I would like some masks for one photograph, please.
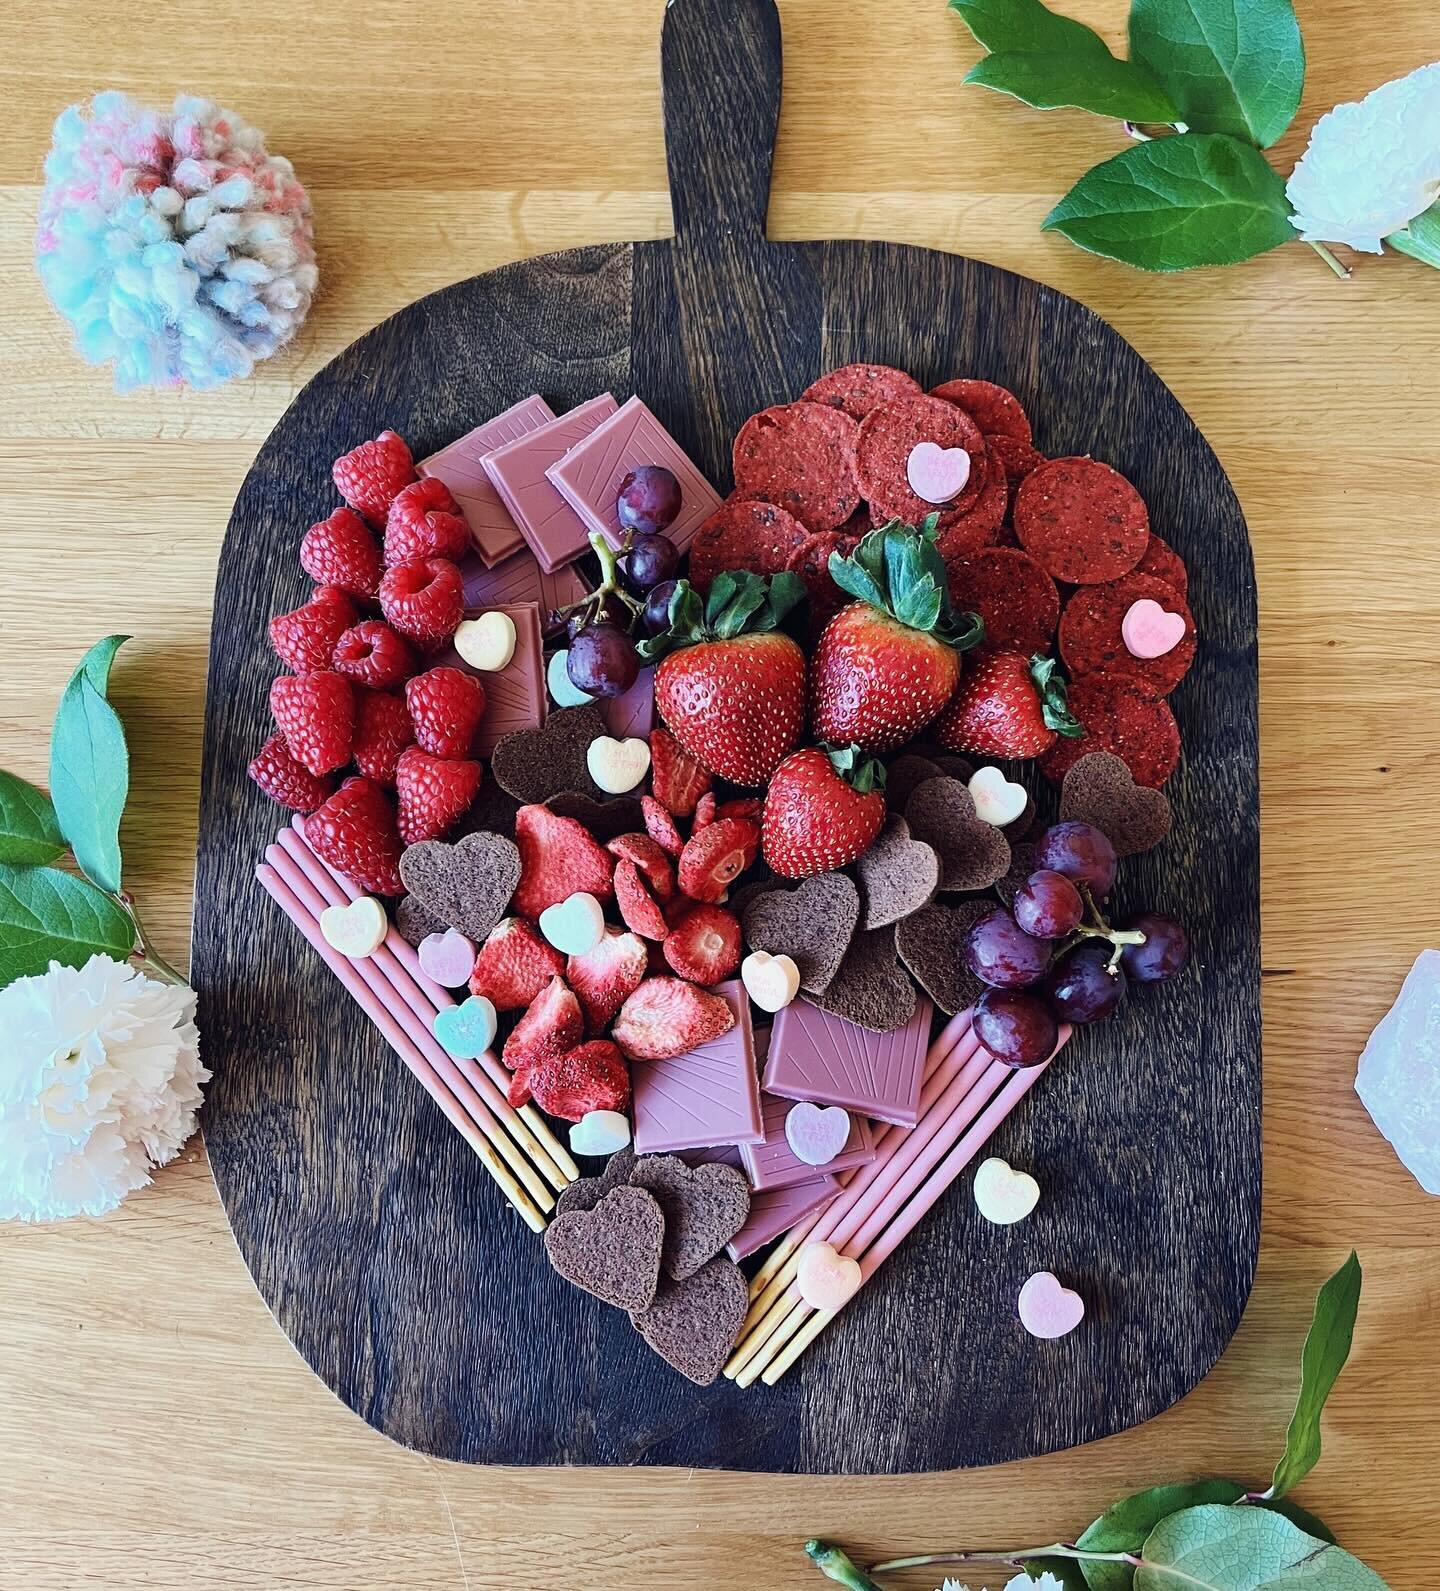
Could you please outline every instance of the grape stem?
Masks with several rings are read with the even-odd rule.
[[[556,617],[564,621],[573,613],[583,609],[593,613],[601,612],[606,598],[613,595],[618,598],[631,615],[632,621],[643,611],[643,604],[636,600],[624,587],[619,578],[616,550],[612,548],[602,533],[591,531],[588,538],[600,564],[602,577],[601,584],[593,591],[575,602],[554,610]],[[628,550],[630,540],[628,533],[620,552]]]
[[[1139,930],[1112,929],[1096,902],[1087,883],[1080,882],[1078,888],[1092,922],[1079,925],[1064,949],[1069,950],[1088,938],[1104,939],[1112,944],[1113,950],[1107,969],[1112,974],[1118,969],[1125,947],[1132,945],[1144,945],[1147,936]]]

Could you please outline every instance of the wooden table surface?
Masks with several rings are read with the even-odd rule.
[[[1086,1449],[995,1470],[907,1479],[786,1479],[675,1472],[505,1471],[442,1465],[391,1445],[332,1400],[268,1317],[231,1240],[198,1142],[107,1222],[0,1231],[0,1585],[22,1587],[612,1588],[641,1584],[776,1588],[819,1584],[798,1550],[812,1532],[843,1538],[862,1558],[951,1545],[1021,1544],[1076,1531],[1122,1490],[1208,1472],[1262,1480],[1281,1444],[1313,1290],[1354,1244],[1367,1272],[1355,1354],[1325,1416],[1325,1458],[1298,1495],[1398,1589],[1425,1586],[1440,1540],[1432,1499],[1440,1454],[1439,1210],[1399,1166],[1351,1091],[1355,1058],[1418,950],[1440,941],[1440,856],[1433,820],[1440,708],[1440,545],[1435,534],[1440,277],[1405,259],[1366,260],[1347,284],[1298,246],[1231,270],[1151,278],[1083,254],[1037,225],[1070,180],[1118,147],[1112,125],[1072,112],[1043,115],[959,82],[978,50],[940,0],[781,0],[788,69],[770,224],[775,237],[870,236],[966,252],[1049,282],[1100,311],[1154,364],[1216,447],[1247,510],[1261,596],[1266,1075],[1264,1237],[1255,1295],[1230,1352],[1194,1394],[1150,1425]],[[230,503],[256,448],[301,383],[361,331],[422,293],[511,259],[578,243],[669,232],[658,110],[659,0],[468,0],[285,3],[176,0],[161,8],[59,0],[0,21],[0,270],[0,478],[6,599],[0,610],[0,762],[43,779],[50,714],[74,660],[100,634],[131,631],[114,686],[131,735],[135,785],[124,832],[128,873],[158,944],[178,960],[187,942],[211,582]],[[65,103],[107,85],[161,104],[178,88],[211,94],[261,126],[311,187],[323,291],[296,345],[247,382],[213,394],[120,397],[76,357],[29,264],[40,168],[51,119]],[[1287,169],[1319,112],[1428,60],[1436,43],[1429,0],[1396,0],[1377,29],[1359,0],[1299,0],[1311,69],[1298,125],[1274,154]],[[1120,40],[1121,0],[1075,0],[1070,9]]]

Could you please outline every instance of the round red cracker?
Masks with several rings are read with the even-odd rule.
[[[1152,575],[1168,584],[1182,599],[1188,596],[1188,571],[1182,559],[1169,545],[1152,530],[1145,554],[1137,565],[1134,572]]]
[[[1009,487],[1003,466],[991,455],[987,444],[985,463],[985,480],[978,497],[970,510],[944,526],[937,535],[937,549],[945,562],[965,558],[999,541],[1009,499]]]
[[[881,403],[899,397],[920,395],[922,390],[918,382],[904,371],[881,364],[851,363],[830,371],[809,386],[801,395],[803,401],[825,404],[842,410],[858,421],[862,419]]]
[[[987,447],[992,455],[999,457],[1004,464],[1012,494],[1022,481],[1036,468],[1046,462],[1045,457],[1029,443],[1001,433],[991,433],[986,436]]]
[[[1032,653],[1048,651],[1060,616],[1060,596],[1051,577],[1023,551],[997,547],[979,551],[972,558],[949,565],[949,594],[956,611],[978,611],[985,624],[984,646],[996,649]]]
[[[1160,695],[1169,695],[1188,671],[1195,656],[1196,636],[1193,618],[1183,599],[1164,581],[1137,571],[1103,585],[1078,587],[1067,601],[1059,627],[1059,652],[1070,675],[1121,674],[1135,678]],[[1186,624],[1185,637],[1170,651],[1156,658],[1136,658],[1125,645],[1122,633],[1123,621],[1132,604],[1144,600],[1155,601],[1168,612],[1182,614]]]
[[[1149,540],[1148,513],[1138,491],[1116,470],[1087,456],[1052,459],[1030,472],[1018,487],[1013,507],[1013,520],[1020,544],[1057,580],[1079,585],[1098,584],[1117,579],[1135,568],[1144,554]]]
[[[1178,727],[1167,701],[1147,689],[1141,682],[1123,675],[1090,674],[1072,682],[1067,700],[1071,711],[1087,732],[1078,738],[1058,738],[1040,760],[1041,773],[1057,784],[1080,757],[1096,750],[1109,751],[1125,762],[1137,784],[1159,789],[1179,763],[1181,744]]]
[[[835,551],[846,557],[855,544],[839,532],[820,532],[810,536],[794,550],[787,564],[789,570],[799,575],[805,585],[809,602],[809,615],[812,635],[817,636],[831,617],[852,600],[835,582],[829,572],[829,558]]]
[[[962,378],[946,382],[932,389],[930,395],[958,405],[970,415],[985,436],[1003,435],[1028,445],[1032,442],[1032,430],[1027,414],[1016,396],[1003,386],[977,378]]]
[[[705,520],[696,532],[690,548],[688,578],[697,591],[703,595],[716,575],[725,570],[747,569],[766,576],[782,571],[793,551],[805,541],[807,532],[788,512],[768,502],[751,499],[732,499]]]
[[[856,448],[856,468],[862,494],[871,505],[872,517],[878,524],[894,517],[912,525],[921,525],[929,515],[938,513],[941,529],[971,510],[985,485],[985,446],[982,433],[964,411],[945,401],[924,395],[882,403],[861,423]],[[910,489],[906,465],[915,446],[929,441],[945,449],[962,448],[971,456],[971,470],[966,485],[953,502],[937,505],[922,499]]]
[[[832,529],[844,523],[854,512],[860,499],[855,470],[856,422],[842,410],[823,404],[802,401],[766,409],[751,417],[740,430],[733,445],[733,467],[736,489],[747,496],[758,497],[784,509],[812,533]]]

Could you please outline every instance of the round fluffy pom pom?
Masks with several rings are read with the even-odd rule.
[[[113,90],[63,112],[55,123],[36,240],[37,266],[50,299],[74,327],[78,349],[92,364],[113,363],[117,389],[186,385],[204,389],[245,374],[291,339],[308,311],[317,283],[310,202],[289,161],[267,153],[262,133],[207,100],[178,96],[170,113],[150,111]]]

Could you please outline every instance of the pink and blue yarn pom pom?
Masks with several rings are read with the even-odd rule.
[[[203,390],[244,375],[292,339],[308,311],[318,282],[310,202],[289,161],[267,153],[262,133],[207,100],[178,95],[170,113],[151,111],[112,90],[64,111],[55,123],[35,243],[38,271],[53,305],[72,323],[79,352],[93,364],[113,363],[117,389],[188,386]]]

